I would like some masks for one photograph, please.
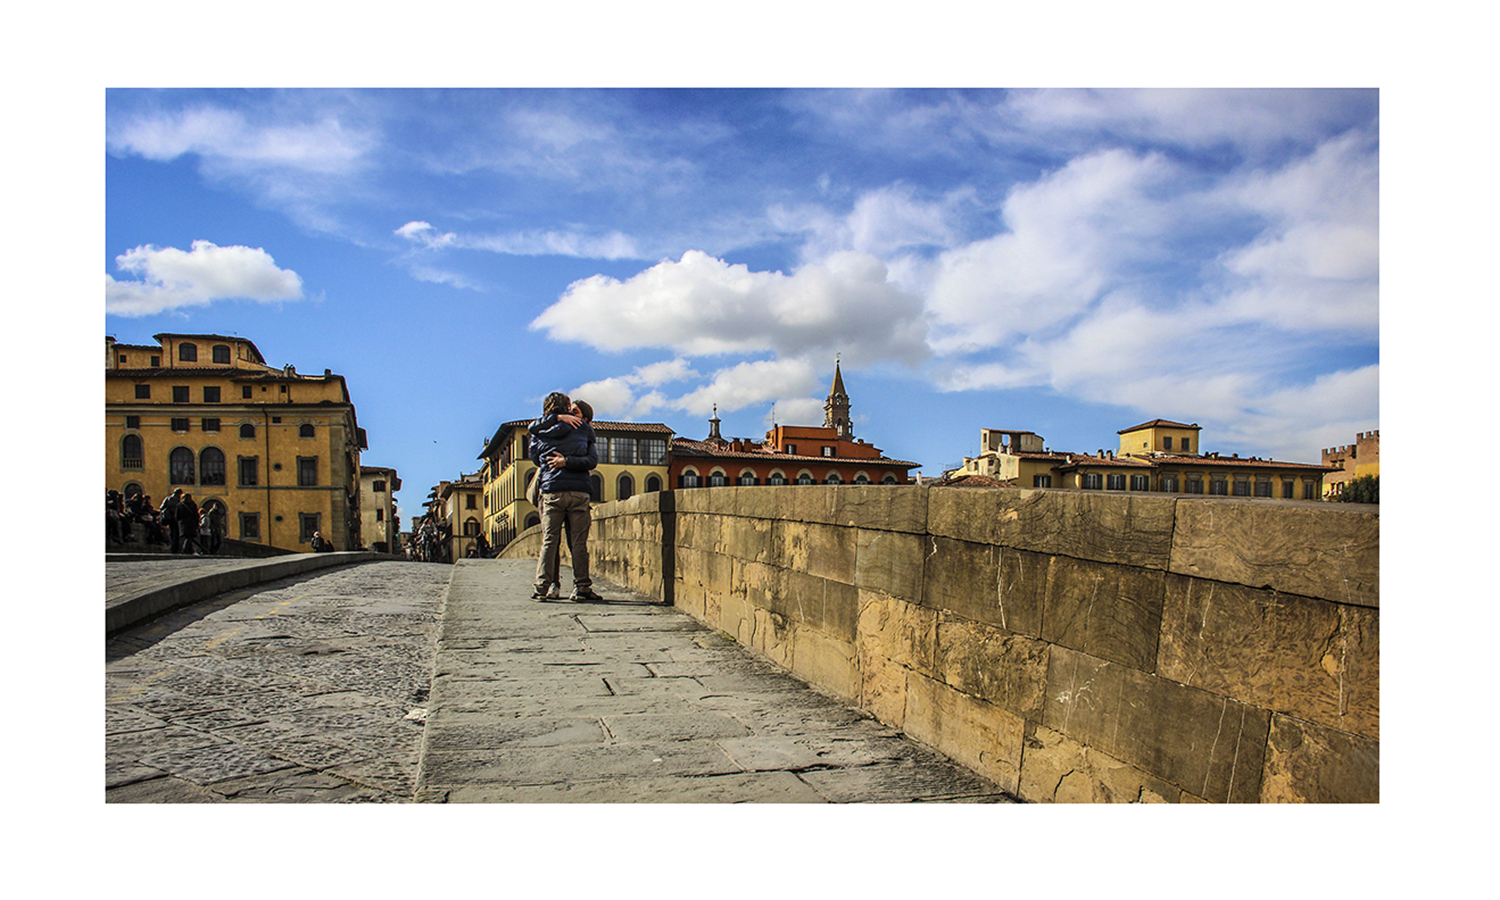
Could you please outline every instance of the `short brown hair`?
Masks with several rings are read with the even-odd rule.
[[[566,394],[559,392],[552,392],[544,399],[543,408],[543,414],[546,415],[566,412],[571,404],[570,398]]]
[[[594,417],[592,406],[585,401],[579,400],[574,401],[574,403],[578,408],[582,417],[585,421],[592,422]]]

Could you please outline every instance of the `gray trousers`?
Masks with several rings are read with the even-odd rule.
[[[542,544],[539,556],[536,577],[537,592],[545,592],[550,585],[558,581],[559,549],[562,539],[563,523],[565,518],[572,533],[571,550],[575,592],[585,592],[591,589],[587,541],[591,524],[590,505],[591,495],[587,492],[542,493]]]

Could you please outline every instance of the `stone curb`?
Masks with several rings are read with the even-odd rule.
[[[308,553],[276,558],[248,560],[241,566],[209,572],[188,572],[164,575],[161,584],[106,602],[106,637],[168,611],[226,592],[336,566],[391,560],[391,555],[362,551],[346,551],[326,553]]]

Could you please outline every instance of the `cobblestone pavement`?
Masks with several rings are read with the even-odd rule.
[[[528,561],[466,560],[454,566],[441,629],[416,798],[432,802],[736,803],[1015,802],[997,786],[835,698],[829,697],[680,612],[597,579],[593,585],[607,603],[531,602],[534,565]]]
[[[106,642],[106,802],[408,802],[412,798],[422,740],[424,707],[431,682],[435,635],[452,566],[380,561],[235,591],[167,615]],[[224,564],[229,561],[181,560],[170,562],[110,563],[106,582],[150,576],[151,567]]]

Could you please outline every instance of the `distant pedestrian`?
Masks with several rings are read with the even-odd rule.
[[[311,547],[314,552],[329,552],[334,549],[331,543],[326,540],[322,537],[320,532],[315,531],[311,541]]]
[[[180,552],[181,538],[181,532],[178,524],[177,511],[184,489],[176,488],[163,502],[159,511],[161,524],[167,530],[170,544],[170,552],[175,554]]]
[[[200,518],[199,510],[190,493],[184,492],[174,510],[182,545],[181,552],[193,555],[200,555],[197,538]]]

